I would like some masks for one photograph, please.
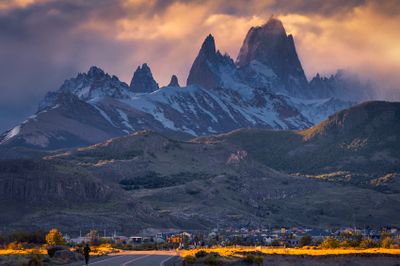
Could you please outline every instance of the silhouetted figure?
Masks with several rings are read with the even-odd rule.
[[[87,264],[88,266],[89,258],[90,255],[89,254],[91,250],[88,243],[87,245],[86,243],[86,245],[83,250],[84,255],[85,259],[86,266]]]

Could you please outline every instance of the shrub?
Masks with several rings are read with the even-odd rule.
[[[197,258],[206,257],[208,254],[206,251],[202,250],[201,250],[197,252],[196,251],[195,256]]]
[[[361,241],[359,247],[364,248],[371,248],[376,247],[376,243],[373,240],[369,239],[365,239]]]
[[[275,239],[271,242],[271,246],[280,246],[280,241],[276,239]]]
[[[395,243],[394,242],[392,238],[392,237],[387,236],[386,238],[385,236],[385,238],[381,240],[381,247],[386,248],[391,248],[391,245]]]
[[[312,237],[308,235],[303,236],[301,237],[299,242],[300,246],[307,246],[311,245],[312,241]]]
[[[29,262],[29,265],[32,266],[43,266],[43,262],[41,258],[38,254],[33,254]]]
[[[47,252],[49,256],[50,257],[52,258],[56,252],[56,251],[65,250],[66,248],[65,246],[55,245],[56,246],[51,246],[47,248]]]
[[[205,264],[208,265],[223,265],[222,261],[219,260],[216,256],[210,255],[209,256],[208,255],[204,261]]]
[[[339,246],[339,241],[338,241],[332,237],[330,237],[326,238],[321,244],[320,247],[325,248],[338,248]]]
[[[196,261],[196,257],[189,255],[184,257],[184,261],[189,264],[194,264]]]
[[[339,243],[340,247],[345,247],[345,248],[349,247],[353,246],[352,245],[351,241],[346,239],[347,240],[344,240]]]
[[[244,259],[245,262],[251,264],[257,264],[259,265],[263,263],[264,259],[264,257],[262,256],[255,255],[251,254],[247,254],[245,258]]]
[[[264,257],[262,256],[255,256],[254,259],[254,263],[257,264],[261,265],[264,261]]]
[[[22,249],[21,248],[21,247],[18,243],[14,241],[15,242],[12,242],[8,244],[7,245],[7,249],[16,250]]]

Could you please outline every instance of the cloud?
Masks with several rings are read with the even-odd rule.
[[[7,122],[0,122],[0,129],[4,129],[23,119],[27,112],[33,110],[46,91],[57,89],[65,79],[87,70],[92,65],[97,65],[129,82],[134,69],[145,61],[149,64],[157,81],[162,85],[168,82],[172,74],[177,74],[181,84],[185,83],[188,72],[202,42],[210,32],[214,35],[219,49],[235,58],[249,27],[263,24],[272,14],[282,19],[288,32],[294,35],[298,51],[308,77],[312,77],[317,72],[329,74],[340,68],[349,68],[360,73],[364,77],[384,80],[387,86],[398,87],[400,83],[397,72],[400,67],[400,30],[400,7],[397,0],[378,1],[368,0],[340,0],[336,1],[296,0],[233,0],[229,1],[217,0],[33,0],[1,0],[0,5],[0,99],[0,109],[16,115]]]
[[[281,17],[288,30],[294,34],[296,41],[298,51],[302,59],[303,65],[309,75],[318,72],[327,74],[333,72],[339,68],[348,68],[356,72],[366,79],[378,79],[388,87],[399,87],[400,83],[400,79],[396,73],[400,66],[400,27],[400,15],[388,17],[388,12],[376,12],[380,10],[385,11],[385,9],[376,9],[376,2],[371,2],[353,9],[352,13],[342,19],[334,17],[322,17],[318,15],[309,16],[293,14],[285,15]]]

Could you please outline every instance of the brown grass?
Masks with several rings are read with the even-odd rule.
[[[260,252],[267,255],[269,254],[292,255],[305,255],[318,256],[331,255],[354,254],[385,254],[400,255],[400,249],[374,248],[365,249],[349,248],[325,249],[314,247],[292,248],[281,248],[259,247],[220,247],[216,248],[199,249],[187,250],[183,250],[179,252],[179,255],[183,257],[190,255],[194,256],[197,251],[203,250],[207,252],[218,252],[222,256],[226,257],[235,256],[240,256],[239,253],[246,252]]]

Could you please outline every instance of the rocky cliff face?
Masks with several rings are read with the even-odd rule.
[[[170,82],[168,85],[168,87],[180,87],[177,76],[176,75],[172,75]]]
[[[130,88],[133,92],[138,93],[150,93],[155,91],[159,89],[159,87],[157,83],[154,79],[151,71],[148,65],[146,64],[142,64],[144,65],[138,67],[136,71],[134,72],[133,77],[130,84]]]
[[[45,161],[17,160],[12,160],[8,161],[0,161],[0,201],[16,201],[20,203],[28,204],[41,203],[45,202],[56,205],[65,206],[72,203],[87,202],[93,201],[102,202],[110,198],[111,188],[94,178],[90,174],[81,172],[80,174],[78,169],[72,170],[76,173],[67,173],[58,170],[62,167],[67,168],[70,166],[64,165],[55,165]]]
[[[239,53],[237,60],[237,64],[240,68],[250,64],[254,59],[271,68],[278,77],[290,94],[296,96],[304,96],[308,83],[296,51],[294,40],[292,35],[287,35],[285,30],[281,21],[273,18],[271,18],[267,23],[259,27],[252,27],[247,34]]]
[[[206,88],[215,88],[219,86],[223,86],[224,77],[223,74],[225,72],[231,73],[230,72],[234,71],[235,67],[232,59],[228,55],[223,56],[216,48],[214,37],[210,34],[204,41],[198,54],[190,70],[189,75],[187,81],[187,85],[200,85]]]

